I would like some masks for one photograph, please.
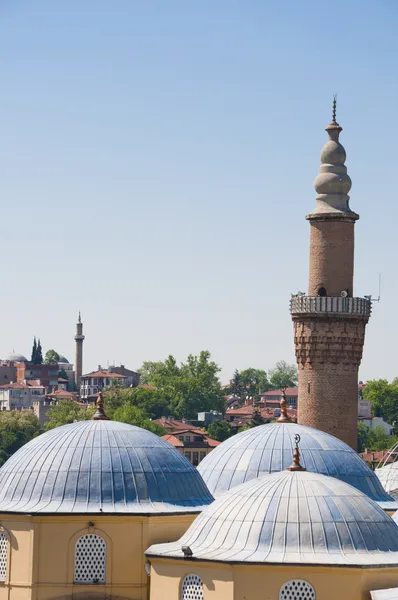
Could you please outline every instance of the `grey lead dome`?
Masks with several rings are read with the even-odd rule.
[[[294,436],[298,433],[301,438],[300,444],[301,464],[309,471],[329,475],[352,485],[380,504],[384,510],[398,510],[398,503],[387,494],[376,475],[365,463],[351,447],[328,433],[302,425],[294,424],[273,423],[256,427],[233,436],[218,446],[200,463],[198,470],[211,493],[216,497],[242,483],[269,473],[283,471],[291,465],[294,446]]]
[[[398,565],[398,526],[370,498],[351,486],[335,479],[317,473],[286,471],[265,476],[237,487],[218,499],[198,516],[181,539],[176,542],[151,546],[146,554],[164,557],[183,558],[182,546],[187,546],[191,549],[194,559],[226,562],[347,565]]]
[[[26,444],[7,461],[0,470],[0,512],[49,513],[172,513],[199,512],[214,500],[196,469],[168,443],[149,431],[131,425],[113,421],[96,421],[92,420],[65,425],[45,433]]]

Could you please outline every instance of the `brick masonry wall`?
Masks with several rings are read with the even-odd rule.
[[[320,287],[325,287],[328,296],[340,296],[342,290],[348,289],[349,295],[353,295],[354,242],[354,221],[346,219],[339,219],[335,220],[323,221],[314,220],[310,221],[310,259],[308,296],[317,296]]]
[[[300,424],[311,426],[331,434],[341,439],[356,450],[357,444],[358,378],[358,370],[361,360],[367,319],[344,317],[318,317],[313,315],[294,317],[294,338],[299,374],[298,418]]]

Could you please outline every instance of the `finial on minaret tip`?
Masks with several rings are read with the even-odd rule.
[[[337,98],[337,94],[334,94],[333,99],[333,103],[332,118],[332,122],[333,122],[337,124],[336,118],[336,114]]]
[[[78,319],[78,323],[81,323],[81,312],[79,309]]]
[[[294,438],[295,444],[294,452],[293,453],[293,462],[291,466],[286,469],[289,471],[306,471],[306,469],[300,465],[300,455],[299,444],[301,439],[299,434],[296,434]]]
[[[277,420],[278,423],[291,423],[293,422],[291,418],[289,416],[287,410],[287,402],[286,400],[285,389],[282,389],[280,405],[281,411],[280,417]]]
[[[96,411],[92,418],[92,420],[110,420],[107,416],[104,409],[104,405],[102,392],[99,392],[98,395],[96,403]]]

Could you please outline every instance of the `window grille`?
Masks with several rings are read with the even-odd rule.
[[[279,600],[315,600],[316,597],[314,588],[307,582],[303,580],[291,580],[282,586],[280,590],[279,596]]]
[[[74,577],[75,583],[82,584],[104,584],[106,579],[106,543],[103,538],[95,534],[90,533],[79,538],[76,544],[75,551],[75,573]]]
[[[2,582],[6,581],[7,563],[7,550],[8,542],[7,537],[4,532],[0,532],[0,581]]]
[[[201,579],[198,575],[194,574],[188,574],[184,579],[182,584],[181,593],[181,600],[203,600],[203,584]]]

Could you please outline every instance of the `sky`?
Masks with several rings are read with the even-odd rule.
[[[3,357],[13,350],[30,356],[33,335],[41,338],[44,350],[54,348],[73,362],[75,325],[79,309],[84,323],[84,372],[115,362],[136,370],[146,360],[162,360],[171,353],[179,361],[206,348],[222,369],[220,378],[226,383],[236,368],[271,368],[279,359],[294,362],[293,332],[289,312],[290,294],[307,288],[308,274],[309,225],[304,216],[316,206],[313,184],[320,163],[319,153],[327,138],[324,129],[330,121],[333,93],[338,93],[337,117],[343,128],[341,140],[346,149],[348,172],[352,178],[351,207],[362,216],[356,226],[355,294],[378,294],[378,275],[382,272],[382,292],[367,329],[360,379],[397,377],[396,344],[398,329],[397,225],[398,206],[394,181],[397,169],[398,45],[398,3],[394,0],[336,0],[332,3],[290,0],[147,0],[0,0],[0,181],[2,266],[1,271],[0,352]]]

